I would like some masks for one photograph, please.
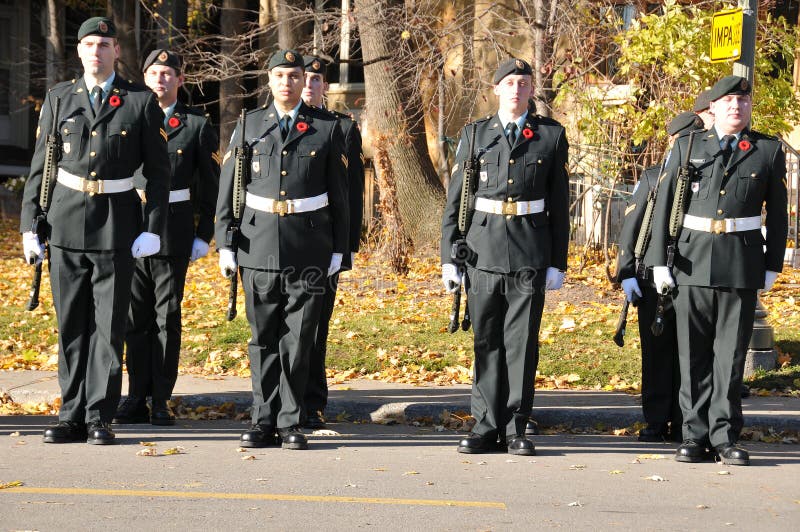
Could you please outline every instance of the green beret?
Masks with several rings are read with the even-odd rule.
[[[116,37],[116,28],[112,20],[106,17],[92,17],[83,22],[79,28],[77,36],[79,42],[85,37],[91,35],[98,35],[102,37]]]
[[[161,65],[173,68],[177,74],[180,74],[182,65],[182,61],[181,56],[174,52],[164,49],[155,49],[148,55],[143,64],[142,69],[143,72],[153,65]]]
[[[715,101],[727,95],[746,95],[751,93],[751,85],[747,79],[736,75],[728,75],[719,80],[709,91],[709,96],[710,101]]]
[[[325,78],[327,75],[327,62],[320,58],[316,56],[303,56],[305,71],[308,72],[322,74]]]
[[[667,125],[667,131],[670,136],[695,129],[702,128],[702,119],[693,112],[687,111],[679,114],[672,119]]]
[[[493,84],[497,85],[504,77],[514,74],[523,75],[532,75],[532,69],[529,63],[521,59],[511,58],[501,63],[496,70],[493,80]]]
[[[693,110],[695,113],[703,111],[709,109],[711,100],[709,96],[711,91],[709,90],[703,90],[697,97],[694,103]]]
[[[303,56],[295,50],[289,49],[284,50],[280,50],[274,53],[271,57],[268,64],[268,70],[271,70],[276,67],[298,67],[302,69],[304,68]]]

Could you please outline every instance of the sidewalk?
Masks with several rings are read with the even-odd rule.
[[[417,386],[366,380],[354,380],[331,386],[326,414],[331,419],[344,412],[352,419],[363,419],[379,422],[412,420],[423,416],[438,419],[443,410],[469,412],[470,385],[439,386]],[[542,427],[561,425],[576,427],[593,427],[598,425],[625,427],[642,420],[640,397],[623,393],[586,390],[542,390],[536,392],[533,416]],[[173,398],[180,398],[186,406],[214,405],[232,401],[241,409],[247,408],[251,403],[250,378],[224,377],[216,380],[190,375],[179,375]],[[800,398],[788,397],[751,397],[743,400],[746,427],[772,427],[777,430],[800,430]],[[0,392],[8,392],[17,403],[48,401],[60,396],[56,372],[34,371],[0,371]],[[123,393],[128,389],[126,373],[123,377]]]

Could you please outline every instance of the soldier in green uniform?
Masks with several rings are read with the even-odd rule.
[[[42,182],[44,135],[56,119],[63,144],[57,177],[47,218],[49,228],[51,286],[59,330],[59,378],[62,400],[58,423],[44,430],[44,442],[57,443],[85,440],[92,444],[113,444],[115,436],[109,427],[121,395],[122,357],[134,259],[157,254],[168,208],[169,164],[162,112],[152,91],[119,78],[113,69],[120,52],[113,21],[97,16],[84,22],[78,30],[78,54],[85,70],[82,78],[56,85],[46,94],[39,122],[39,133],[24,194],[21,218],[25,256],[30,261],[41,260],[45,251],[35,234],[29,232],[33,218],[40,213],[39,195]],[[144,211],[134,187],[133,174],[140,167],[148,201]],[[54,118],[55,98],[60,98],[60,114]]]
[[[223,160],[217,209],[216,240],[220,248],[220,267],[224,276],[232,276],[240,268],[252,338],[248,348],[253,384],[252,427],[241,435],[241,446],[258,447],[282,444],[283,448],[306,449],[307,441],[300,428],[305,416],[303,401],[308,374],[309,359],[319,321],[324,283],[341,268],[343,255],[349,251],[347,180],[348,160],[344,151],[344,139],[337,119],[328,112],[307,106],[300,97],[305,80],[303,57],[295,50],[280,50],[269,61],[269,84],[274,100],[271,105],[248,113],[245,132],[238,123]],[[241,223],[238,253],[224,247],[226,233],[232,221],[233,182],[234,166],[231,152],[243,137],[252,150],[250,181],[246,185],[246,200]]]
[[[363,211],[364,169],[361,136],[358,125],[351,116],[325,108],[324,99],[328,86],[326,74],[327,66],[324,60],[315,56],[304,56],[305,70],[305,83],[302,94],[302,98],[306,105],[319,109],[326,110],[337,118],[344,135],[345,151],[348,160],[347,183],[349,202],[349,243],[348,252],[343,255],[342,270],[352,269],[355,254],[359,249]],[[308,381],[304,401],[306,413],[305,427],[313,429],[325,428],[323,415],[326,406],[328,394],[325,365],[329,324],[333,311],[338,284],[339,272],[330,276],[325,284],[321,315],[314,346],[311,352]]]
[[[642,359],[641,365],[642,379],[642,410],[647,426],[639,432],[638,441],[657,442],[668,438],[680,440],[682,424],[678,402],[678,392],[680,381],[674,311],[671,305],[665,309],[663,320],[663,332],[656,338],[650,329],[656,317],[657,293],[652,282],[652,269],[646,266],[645,261],[647,248],[640,250],[640,257],[636,257],[635,249],[642,230],[647,231],[653,227],[642,227],[647,205],[658,186],[658,181],[667,159],[660,165],[647,168],[642,174],[628,203],[619,239],[619,251],[617,269],[617,277],[628,301],[637,306]],[[693,130],[702,129],[700,118],[691,111],[679,114],[667,124],[670,148],[678,137]]]
[[[164,49],[156,49],[149,54],[143,65],[145,83],[157,96],[159,105],[164,113],[164,127],[167,133],[170,168],[169,208],[166,227],[161,236],[161,248],[158,254],[136,260],[126,339],[127,348],[126,363],[129,379],[128,397],[118,409],[113,421],[117,423],[151,423],[157,425],[173,425],[175,418],[167,403],[171,395],[177,378],[181,336],[181,306],[188,263],[206,255],[213,235],[215,207],[218,190],[219,169],[218,138],[203,113],[178,101],[178,92],[183,83],[182,61],[179,55]],[[140,170],[134,176],[136,186],[146,208],[145,180]],[[149,413],[146,404],[147,396],[152,398]]]
[[[683,442],[676,452],[676,461],[697,462],[717,456],[728,465],[749,465],[749,453],[736,445],[743,423],[740,392],[747,349],[752,331],[757,289],[769,290],[782,268],[788,225],[785,157],[780,141],[750,129],[752,106],[751,86],[745,78],[727,75],[713,86],[709,95],[715,120],[713,128],[695,138],[688,162],[694,173],[686,188],[686,208],[672,213],[679,168],[686,158],[689,138],[681,138],[675,144],[659,191],[653,231],[653,278],[655,286],[663,293],[672,289],[676,313],[681,379],[679,399],[683,417]],[[670,217],[682,220],[682,228],[676,237],[673,271],[667,267]],[[765,210],[766,239],[762,234],[762,206]]]
[[[443,218],[441,248],[442,278],[447,290],[456,290],[463,281],[451,258],[451,247],[458,237],[457,222],[465,160],[474,155],[479,162],[474,216],[466,239],[472,255],[468,260],[468,305],[474,329],[474,380],[472,388],[471,410],[476,422],[471,434],[459,442],[458,451],[466,453],[490,452],[500,447],[512,454],[535,455],[535,445],[524,434],[533,403],[534,379],[538,362],[538,335],[546,289],[560,289],[566,269],[569,231],[568,210],[568,144],[564,128],[556,121],[533,114],[527,106],[532,87],[531,66],[521,59],[510,59],[500,64],[493,79],[495,93],[498,97],[498,113],[475,123],[475,154],[469,153],[472,124],[462,130]]]

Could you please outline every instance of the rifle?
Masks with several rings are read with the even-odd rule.
[[[669,239],[667,247],[667,253],[666,266],[671,270],[673,266],[678,239],[681,229],[686,206],[687,192],[689,183],[694,175],[695,170],[690,161],[695,134],[699,131],[695,130],[689,134],[687,149],[683,163],[678,172],[674,198],[670,214],[669,227]],[[654,336],[660,336],[663,332],[664,315],[667,304],[667,298],[672,296],[667,293],[662,293],[662,287],[656,287],[658,298],[655,317],[651,329]]]
[[[469,230],[474,212],[474,185],[478,164],[477,157],[474,156],[474,145],[476,133],[476,124],[472,123],[472,132],[469,143],[469,154],[464,164],[462,184],[458,218],[458,224],[459,238],[452,244],[451,253],[451,258],[462,277],[465,295],[468,291],[466,269],[466,263],[471,252],[466,241],[466,236]],[[459,321],[461,294],[461,287],[459,287],[454,296],[448,328],[448,332],[453,333],[459,328]],[[461,328],[465,331],[469,329],[471,321],[469,315],[468,305],[465,304],[465,310]]]
[[[250,149],[246,139],[246,109],[242,109],[240,117],[241,123],[241,144],[235,148],[234,153],[235,164],[234,168],[232,201],[233,205],[233,219],[226,233],[226,239],[225,246],[231,250],[235,256],[237,252],[242,213],[244,206],[245,187],[248,181],[250,166]],[[238,270],[231,276],[226,319],[231,322],[237,315],[236,303],[238,287]]]
[[[34,274],[29,295],[29,300],[25,309],[31,311],[38,307],[42,272],[43,259],[49,257],[49,248],[47,241],[49,229],[46,218],[49,207],[51,193],[57,179],[58,163],[61,153],[61,139],[58,127],[58,118],[60,107],[60,97],[55,97],[55,107],[53,111],[51,131],[47,134],[45,144],[45,153],[42,182],[40,189],[39,204],[41,212],[33,219],[31,231],[37,234],[40,243],[45,243],[45,257],[35,265]]]

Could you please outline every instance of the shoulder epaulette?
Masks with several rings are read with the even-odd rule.
[[[546,125],[550,125],[554,126],[563,127],[563,125],[558,121],[550,117],[548,117],[538,114],[534,115],[534,119],[540,123]]]

